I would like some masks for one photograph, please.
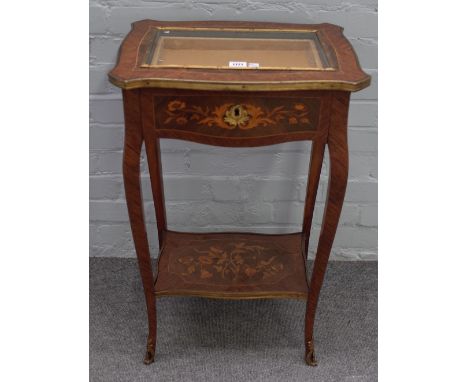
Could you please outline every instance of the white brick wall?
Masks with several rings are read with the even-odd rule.
[[[107,256],[130,257],[135,256],[127,215],[121,173],[123,130],[123,115],[120,91],[107,81],[107,72],[113,67],[121,40],[129,31],[131,22],[141,19],[180,20],[232,20],[307,23],[329,22],[343,26],[345,35],[350,39],[358,55],[363,69],[373,77],[371,87],[352,96],[349,120],[350,176],[345,202],[332,255],[334,259],[357,260],[377,260],[377,0],[310,0],[294,1],[264,0],[171,0],[90,0],[90,248],[90,256]],[[164,140],[162,146],[168,223],[170,228],[188,231],[196,229],[206,231],[237,230],[273,233],[299,231],[302,218],[310,143],[296,142],[267,147],[247,149],[223,149],[187,142]],[[150,244],[153,256],[157,253],[157,237],[147,167],[142,159],[143,176],[142,180]],[[318,195],[309,257],[313,257],[324,204],[327,176],[325,164]]]

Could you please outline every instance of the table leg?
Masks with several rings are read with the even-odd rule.
[[[314,346],[314,338],[313,334],[316,311],[320,290],[322,286],[329,257],[337,228],[346,190],[348,173],[347,119],[349,102],[349,93],[335,93],[332,103],[331,114],[331,122],[327,142],[329,150],[330,164],[330,168],[327,197],[322,225],[309,290],[307,302],[305,322],[305,359],[307,364],[313,366],[317,365],[316,356]]]
[[[147,346],[144,363],[149,364],[154,362],[156,338],[156,304],[154,290],[152,267],[144,217],[140,178],[140,158],[143,139],[140,114],[140,103],[139,90],[123,90],[124,102],[125,124],[125,138],[123,162],[123,174],[126,199],[132,233],[136,251],[140,273],[144,289],[147,310],[148,326],[149,330],[147,340]]]

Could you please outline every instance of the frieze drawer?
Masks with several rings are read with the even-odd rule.
[[[315,132],[318,128],[321,99],[317,97],[304,98],[276,97],[254,97],[246,98],[230,97],[213,95],[204,97],[190,96],[170,96],[156,97],[154,102],[156,121],[155,119],[156,129],[162,131],[174,131],[189,132],[193,134],[216,137],[233,138],[254,138],[280,136],[292,133],[300,133]]]

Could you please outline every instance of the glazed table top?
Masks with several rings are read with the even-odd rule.
[[[330,24],[293,24],[207,21],[203,22],[168,22],[149,20],[142,20],[132,24],[132,29],[122,44],[117,65],[109,74],[110,81],[122,89],[131,89],[148,87],[211,90],[255,91],[306,90],[314,89],[355,91],[368,87],[371,78],[361,70],[357,58],[349,41],[343,36],[341,27]]]

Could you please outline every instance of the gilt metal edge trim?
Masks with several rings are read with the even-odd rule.
[[[265,31],[288,32],[316,32],[319,30],[316,28],[307,29],[303,29],[285,28],[287,29],[279,28],[266,28],[244,27],[191,27],[169,26],[152,26],[151,28],[163,30],[206,30],[225,31],[223,30],[232,31]]]
[[[128,90],[142,88],[155,88],[176,89],[199,90],[240,91],[278,91],[301,90],[328,90],[349,91],[353,92],[361,90],[369,86],[371,81],[371,77],[367,76],[362,80],[355,82],[348,82],[336,80],[318,80],[306,82],[267,82],[245,83],[231,83],[192,81],[156,78],[142,79],[140,78],[128,80],[121,80],[109,74],[109,81],[117,87]]]
[[[141,64],[139,68],[176,68],[199,69],[207,69],[228,70],[245,71],[243,70],[254,71],[270,70],[279,71],[291,70],[294,71],[314,71],[318,72],[327,71],[337,71],[337,68],[329,67],[319,68],[321,67],[296,67],[292,66],[288,67],[275,67],[263,66],[256,68],[242,67],[244,68],[234,68],[227,66],[223,65],[219,66],[211,65],[190,65],[168,64]]]
[[[301,292],[218,292],[200,291],[189,289],[190,290],[158,291],[154,293],[156,297],[183,297],[185,296],[210,298],[215,299],[238,300],[245,300],[279,298],[302,300],[307,300],[308,292],[299,293]]]

